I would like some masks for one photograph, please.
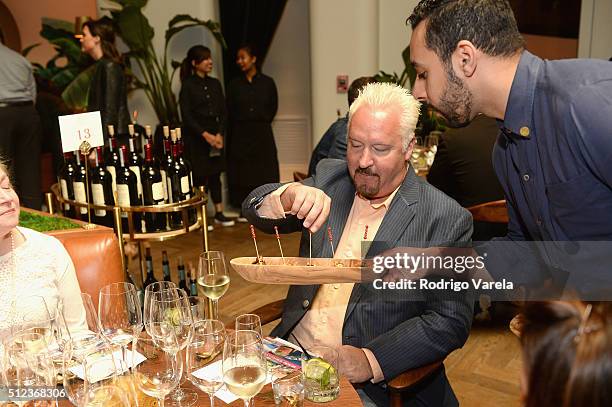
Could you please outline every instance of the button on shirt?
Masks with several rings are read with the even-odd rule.
[[[498,122],[501,130],[493,154],[494,167],[506,196],[510,219],[506,240],[564,241],[569,240],[612,240],[612,96],[612,63],[598,60],[571,60],[545,61],[524,50],[511,89],[504,120]]]
[[[308,311],[296,326],[292,332],[306,349],[316,345],[323,345],[335,348],[342,346],[342,331],[344,323],[344,319],[354,284],[349,282],[339,284],[325,284],[321,285]],[[373,240],[394,197],[399,187],[380,204],[374,204],[356,194],[340,240],[335,252],[334,258],[363,258],[367,252],[368,242]],[[258,215],[276,219],[285,215],[279,197],[290,184],[286,184],[271,194],[272,199],[269,204],[258,209]],[[374,355],[367,349],[363,349],[374,373],[373,383],[384,379],[382,371]]]
[[[31,65],[23,56],[0,43],[0,80],[0,103],[10,103],[28,101],[34,101],[36,97],[36,88]]]

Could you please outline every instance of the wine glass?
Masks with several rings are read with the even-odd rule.
[[[262,334],[261,321],[259,316],[255,314],[242,314],[236,318],[235,323],[235,331],[248,330],[255,331],[263,338]]]
[[[81,362],[83,357],[95,350],[101,348],[104,344],[104,338],[102,334],[102,330],[97,312],[94,306],[92,297],[86,293],[81,293],[81,297],[85,313],[85,329],[71,330],[69,328],[69,333],[72,350],[72,357]]]
[[[191,310],[192,316],[194,323],[207,319],[206,314],[207,303],[206,299],[198,296],[190,296],[189,299],[191,306]]]
[[[223,350],[223,346],[226,336],[225,328],[222,322],[217,320],[200,320],[194,323],[194,336],[187,350],[187,369],[188,379],[197,387],[209,395],[211,407],[214,407],[214,395],[223,385],[223,379],[222,375],[215,375],[211,377],[206,377],[197,373],[201,369],[213,361]]]
[[[235,331],[227,336],[224,346],[223,357],[223,380],[229,390],[244,401],[244,407],[250,407],[252,398],[261,391],[266,381],[266,362],[261,337],[256,331]]]
[[[112,283],[101,288],[99,294],[98,315],[104,338],[113,344],[116,344],[122,347],[124,362],[126,359],[127,351],[127,347],[139,333],[142,329],[142,312],[138,293],[134,285],[130,283],[120,282],[118,283]]]
[[[133,377],[137,387],[148,396],[155,397],[158,401],[160,407],[164,407],[165,398],[172,390],[178,386],[183,372],[183,360],[174,353],[165,352],[149,334],[146,330],[137,333],[139,334],[132,344],[132,354],[135,358],[139,353],[145,356],[147,359],[146,363],[136,364],[136,360],[133,361],[132,366]]]
[[[200,254],[197,281],[201,293],[212,301],[212,314],[209,319],[218,319],[218,300],[225,294],[229,287],[230,281],[230,277],[227,271],[225,259],[223,252],[217,251],[205,251]]]
[[[149,329],[147,322],[150,321],[151,301],[155,294],[158,293],[169,290],[173,290],[177,288],[176,284],[172,282],[162,281],[147,285],[146,289],[145,287],[144,297],[143,316],[143,320],[145,324],[145,329]],[[171,295],[178,295],[175,290],[170,293],[165,295],[165,298],[167,298]],[[159,297],[159,293],[157,296]]]
[[[114,385],[106,385],[94,388],[88,391],[85,395],[83,404],[79,404],[79,406],[88,407],[109,407],[130,407],[130,402],[124,391],[120,386]]]
[[[120,388],[127,397],[129,401],[135,401],[137,397],[135,389],[126,360],[122,356],[122,347],[119,345],[107,344],[102,348],[87,354],[83,361],[85,398],[96,388],[106,386],[115,386]],[[99,396],[96,400],[104,405],[104,398]]]

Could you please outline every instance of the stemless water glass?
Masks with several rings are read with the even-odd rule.
[[[218,319],[218,300],[225,294],[229,287],[230,283],[230,277],[227,271],[225,259],[223,252],[217,251],[205,251],[200,254],[197,281],[200,292],[205,296],[211,300],[212,306],[212,314],[209,319]]]
[[[235,395],[244,400],[244,407],[249,407],[254,396],[260,392],[264,385],[267,377],[266,368],[266,360],[261,337],[256,331],[235,331],[227,336],[224,346],[223,357],[223,380],[229,390]]]
[[[142,329],[142,313],[137,291],[134,285],[130,283],[121,282],[107,285],[101,288],[99,294],[98,315],[102,329],[102,333],[107,340],[114,344],[120,345],[125,350]]]
[[[201,320],[194,323],[194,335],[190,344],[187,349],[187,371],[188,379],[197,387],[208,394],[210,399],[211,407],[214,407],[214,395],[223,385],[223,379],[222,375],[214,376],[210,377],[198,374],[198,371],[213,361],[223,350],[223,346],[226,337],[225,328],[222,322],[217,320]]]
[[[246,330],[251,330],[256,332],[263,337],[262,334],[261,321],[259,316],[255,314],[242,314],[237,317],[235,321],[235,331]]]
[[[183,360],[174,353],[174,354],[163,351],[157,344],[157,342],[145,331],[140,332],[132,345],[132,355],[136,358],[137,352],[143,355],[147,358],[147,362],[136,365],[135,360],[132,365],[132,371],[137,388],[147,395],[157,399],[160,407],[164,407],[165,397],[174,389],[178,386],[183,372]]]
[[[193,320],[191,316],[191,305],[187,294],[183,289],[174,288],[151,293],[149,315],[145,321],[149,334],[163,350],[180,358],[184,358],[185,349],[191,341],[193,334]],[[179,387],[166,398],[166,404],[173,406],[189,406],[195,403],[198,397],[196,391]]]

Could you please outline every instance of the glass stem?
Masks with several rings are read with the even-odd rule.
[[[218,299],[214,299],[216,300],[210,300],[210,310],[212,315],[211,315],[210,319],[217,320],[218,318]]]
[[[250,405],[250,403],[251,399],[244,399],[244,407],[249,407]]]
[[[214,394],[209,394],[210,402],[210,406],[213,407],[214,407]]]
[[[158,399],[158,406],[160,407],[164,407],[165,397],[161,397],[163,398]]]

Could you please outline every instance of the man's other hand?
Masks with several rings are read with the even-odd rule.
[[[339,361],[340,371],[342,375],[346,376],[350,383],[361,383],[373,378],[373,373],[369,362],[363,350],[359,348],[348,345],[343,345],[338,349],[339,353]]]
[[[300,219],[304,219],[303,226],[309,229],[313,233],[317,232],[326,221],[330,212],[331,198],[325,194],[322,190],[308,186],[296,182],[286,189],[280,197],[281,203],[285,212],[295,215]]]

